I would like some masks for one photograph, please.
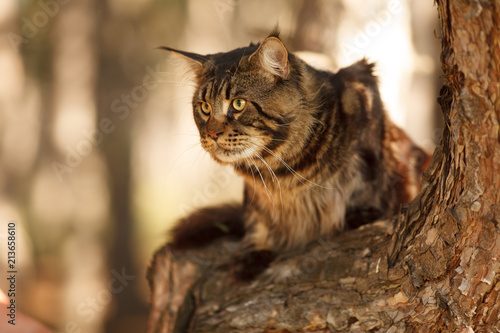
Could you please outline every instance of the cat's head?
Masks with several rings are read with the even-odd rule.
[[[229,52],[203,55],[163,47],[184,59],[195,78],[196,88],[193,98],[193,108],[194,118],[200,134],[201,145],[217,162],[233,164],[244,164],[259,163],[268,158],[283,158],[295,147],[290,140],[290,132],[298,129],[297,118],[303,105],[303,90],[301,86],[301,70],[302,62],[289,53],[277,34],[272,34],[259,44],[236,49]]]

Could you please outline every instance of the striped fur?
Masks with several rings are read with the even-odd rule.
[[[275,33],[258,45],[252,45],[225,53],[203,56],[171,50],[185,57],[196,75],[197,87],[193,99],[194,118],[200,133],[201,145],[216,161],[233,166],[245,179],[243,210],[246,232],[236,258],[242,258],[253,251],[270,251],[279,252],[302,248],[316,238],[330,235],[346,227],[346,216],[359,216],[349,223],[357,225],[367,222],[358,220],[360,215],[372,218],[391,216],[406,202],[412,199],[420,189],[420,177],[429,162],[427,155],[387,118],[380,98],[376,79],[373,75],[373,65],[362,60],[335,73],[314,69],[287,51]],[[231,103],[237,98],[246,101],[245,110],[237,111]],[[208,103],[212,112],[207,115],[202,112],[203,103]]]

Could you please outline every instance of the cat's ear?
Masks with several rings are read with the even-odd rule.
[[[288,77],[290,70],[288,58],[288,52],[284,45],[279,38],[274,36],[270,36],[265,39],[260,45],[258,49],[250,57],[250,61],[253,58],[257,58],[260,64],[264,69],[273,74],[284,79]]]
[[[166,47],[163,46],[158,48],[172,52],[171,53],[176,55],[183,59],[186,64],[188,65],[191,70],[195,72],[199,71],[208,60],[208,56],[206,56],[194,53],[177,50],[169,47]]]

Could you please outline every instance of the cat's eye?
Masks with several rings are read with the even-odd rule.
[[[204,102],[202,103],[201,104],[201,110],[204,115],[209,116],[211,112],[211,107],[209,103],[205,102]]]
[[[246,105],[246,101],[242,99],[234,99],[232,103],[234,110],[238,112],[243,110],[244,109]]]

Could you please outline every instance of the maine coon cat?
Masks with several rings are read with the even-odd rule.
[[[265,269],[278,253],[302,248],[311,241],[379,218],[390,217],[417,194],[420,188],[420,178],[429,161],[428,156],[409,139],[385,114],[373,70],[374,65],[362,60],[335,73],[315,69],[287,50],[276,32],[257,45],[253,44],[224,53],[202,55],[162,47],[183,58],[194,75],[196,87],[192,101],[194,119],[199,130],[201,145],[217,162],[231,166],[245,179],[244,203],[202,209],[180,221],[173,231],[171,246],[178,249],[202,246],[214,239],[226,235],[243,237],[238,251],[234,256],[230,266],[235,280],[249,280]]]

